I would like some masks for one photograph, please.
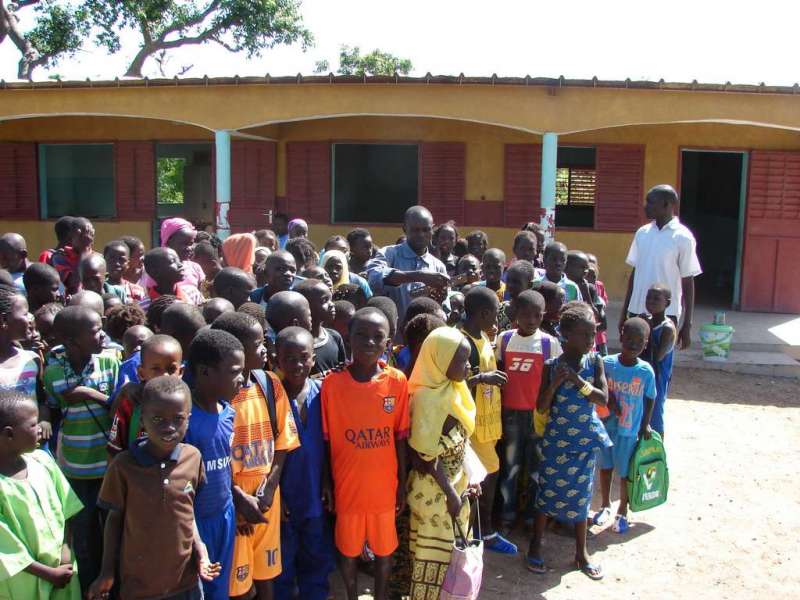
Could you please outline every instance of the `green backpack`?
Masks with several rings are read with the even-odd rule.
[[[635,512],[651,509],[666,502],[669,484],[669,475],[664,447],[661,437],[658,433],[652,432],[651,439],[641,438],[630,463],[627,485],[630,509]]]

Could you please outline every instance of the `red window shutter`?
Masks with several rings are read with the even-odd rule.
[[[290,218],[301,217],[312,223],[327,224],[331,222],[331,147],[329,142],[288,142],[287,147],[287,201]]]
[[[644,197],[643,182],[645,147],[640,145],[599,145],[596,149],[596,183],[595,230],[611,230],[634,231],[644,222],[645,217],[643,207]]]
[[[464,224],[470,226],[478,228],[483,227],[503,227],[504,223],[504,207],[503,202],[482,200],[480,201],[467,201],[465,207]]]
[[[800,313],[800,265],[796,259],[800,250],[800,152],[764,151],[752,151],[750,155],[748,192],[746,218],[746,232],[742,272],[741,306],[745,310],[771,311],[785,313]]]
[[[460,142],[432,142],[420,144],[420,194],[419,203],[431,211],[437,223],[453,220],[459,223],[464,223],[465,185],[465,144]]]
[[[533,144],[505,144],[504,149],[504,223],[506,227],[518,228],[530,221],[538,222],[540,218],[541,199],[541,145]]]
[[[150,142],[121,141],[114,144],[115,178],[117,218],[141,221],[154,219],[156,214],[156,172],[154,144]]]
[[[3,219],[35,219],[39,218],[38,197],[38,181],[36,147],[36,143],[1,143],[0,148],[0,213]]]
[[[251,231],[260,223],[266,223],[265,213],[270,209],[275,210],[276,143],[268,141],[242,141],[236,140],[231,143],[231,203],[228,216],[232,231]]]

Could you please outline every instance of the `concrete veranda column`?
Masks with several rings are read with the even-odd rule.
[[[541,225],[544,229],[546,242],[552,241],[555,236],[555,208],[558,137],[556,133],[544,133],[542,143],[541,188],[540,200],[541,210]]]
[[[231,135],[229,131],[223,130],[215,132],[216,204],[215,208],[216,220],[216,229],[218,237],[225,240],[230,234],[230,225],[228,219],[231,197]]]

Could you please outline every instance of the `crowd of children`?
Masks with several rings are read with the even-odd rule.
[[[374,598],[438,599],[457,531],[467,529],[471,512],[479,512],[485,549],[507,555],[519,552],[508,534],[523,525],[532,534],[524,563],[533,573],[546,571],[541,542],[550,522],[575,533],[575,566],[593,580],[604,575],[586,550],[587,527],[612,522],[610,494],[614,472],[620,482],[620,502],[611,527],[622,535],[628,530],[626,476],[638,438],[664,432],[664,405],[670,382],[676,326],[665,314],[671,300],[669,288],[656,283],[647,293],[647,314],[626,319],[620,333],[620,353],[608,357],[607,298],[595,256],[546,239],[537,224],[528,223],[514,236],[511,260],[479,230],[461,238],[453,222],[437,226],[424,207],[411,207],[399,243],[379,250],[365,228],[330,238],[318,254],[304,221],[277,214],[272,229],[231,236],[224,243],[178,217],[161,225],[159,246],[148,251],[140,239],[124,236],[95,251],[93,224],[86,218],[61,217],[55,224],[57,245],[30,262],[25,239],[15,232],[0,236],[0,588],[0,598],[242,599],[329,599],[329,576],[339,566],[348,600],[356,600],[359,569],[375,574]],[[600,475],[599,509],[590,516],[595,469]]]

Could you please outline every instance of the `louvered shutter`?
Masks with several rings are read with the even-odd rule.
[[[156,212],[156,174],[154,144],[150,142],[121,141],[114,144],[116,214],[118,219],[143,220],[151,220],[155,218]]]
[[[596,149],[596,184],[595,229],[614,231],[635,231],[645,220],[643,205],[644,199],[643,182],[645,147],[638,145],[599,145]]]
[[[800,263],[797,258],[800,254],[800,152],[754,151],[750,155],[750,166],[746,218],[746,232],[742,276],[741,304],[743,309],[792,313],[800,313]]]
[[[288,142],[287,147],[287,206],[290,218],[300,217],[317,224],[329,224],[331,220],[331,146],[329,142]]]
[[[3,219],[35,219],[39,218],[36,143],[0,143],[0,214]]]
[[[231,145],[231,203],[228,217],[233,232],[257,229],[262,224],[267,223],[266,211],[275,209],[275,198],[276,146],[275,142],[265,141],[246,141],[234,140]]]
[[[504,223],[506,227],[518,228],[530,221],[539,222],[541,206],[541,145],[533,144],[505,144],[504,149]]]
[[[419,203],[429,209],[433,215],[435,222],[440,223],[453,220],[457,223],[464,223],[465,183],[465,144],[460,142],[431,142],[420,144],[420,194]]]

